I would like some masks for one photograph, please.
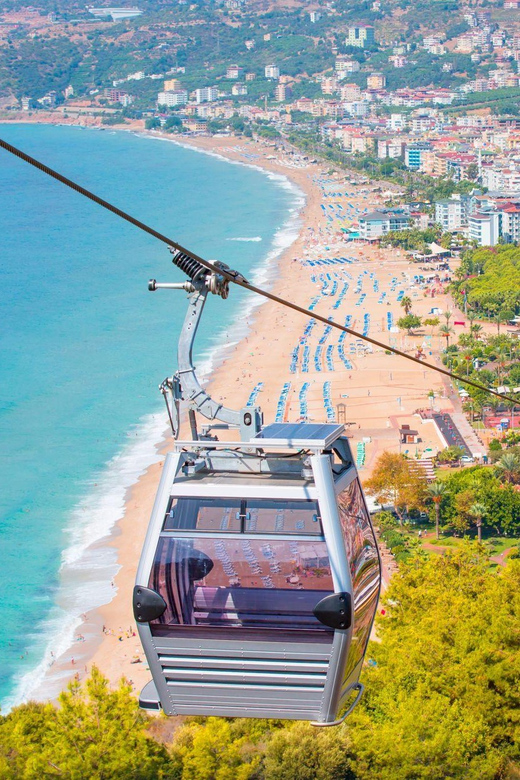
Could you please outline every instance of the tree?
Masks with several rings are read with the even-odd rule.
[[[517,484],[520,480],[520,457],[513,453],[509,453],[505,452],[495,465],[495,469],[499,476],[502,476],[508,483]]]
[[[471,163],[467,166],[466,170],[466,174],[468,179],[473,181],[477,179],[479,172],[478,165],[475,163]]]
[[[431,335],[433,335],[433,331],[435,327],[439,325],[440,321],[438,317],[432,317],[428,318],[425,318],[422,323],[426,326],[430,326],[431,328]]]
[[[290,727],[279,731],[268,741],[264,763],[264,778],[271,780],[330,780],[353,780],[357,776],[349,770],[352,762],[350,755],[350,740],[347,730],[325,729],[317,729],[306,723],[297,723]]]
[[[514,311],[510,309],[500,309],[495,316],[495,320],[497,327],[497,331],[500,335],[500,325],[513,319],[515,315]]]
[[[465,450],[457,445],[451,445],[438,453],[436,458],[439,463],[454,463],[459,460],[464,454]]]
[[[516,738],[517,714],[520,709],[520,690],[517,683],[520,675],[520,561],[513,561],[500,573],[490,572],[488,559],[473,542],[441,556],[415,556],[393,576],[382,602],[386,612],[377,622],[378,641],[369,645],[368,656],[374,662],[364,670],[365,696],[344,727],[349,733],[356,774],[359,780],[441,780],[445,778],[491,780],[514,775],[519,757],[518,743]]]
[[[404,309],[406,316],[410,313],[412,306],[412,302],[409,296],[404,296],[401,301],[400,304],[403,309]]]
[[[378,459],[371,476],[365,483],[365,488],[368,493],[375,496],[379,504],[391,503],[395,508],[401,524],[406,511],[423,508],[426,500],[426,477],[402,455],[384,451]]]
[[[462,490],[455,495],[455,508],[456,512],[455,516],[452,520],[452,526],[457,532],[463,534],[469,529],[473,516],[470,508],[476,503],[476,493],[472,486],[467,488]]]
[[[447,488],[442,507],[444,526],[450,526],[460,532],[466,531],[475,520],[470,511],[473,504],[480,503],[488,508],[482,519],[484,525],[493,530],[495,534],[517,534],[520,530],[520,492],[509,482],[505,482],[497,476],[496,469],[483,466],[473,466],[457,472],[450,473],[445,480]]]
[[[446,492],[446,484],[440,481],[436,481],[427,485],[427,489],[429,496],[434,503],[435,511],[436,539],[439,539],[440,509],[442,499]]]
[[[442,325],[439,329],[439,334],[441,334],[445,339],[446,337],[446,351],[449,347],[449,339],[450,335],[454,332],[452,328],[447,325]]]
[[[261,760],[261,751],[258,743],[268,737],[270,730],[275,730],[280,724],[262,720],[239,719],[231,720],[215,717],[209,717],[202,723],[187,723],[176,733],[172,749],[172,755],[179,779],[186,780],[248,780],[256,774]]]
[[[447,232],[441,236],[440,243],[440,245],[445,249],[450,249],[452,244],[452,237],[451,233]]]
[[[182,120],[177,116],[169,116],[164,125],[165,132],[179,132],[182,128]]]
[[[116,690],[110,690],[106,678],[94,667],[91,675],[83,686],[74,680],[59,697],[59,709],[49,704],[29,704],[15,709],[0,722],[0,760],[14,771],[13,777],[29,780],[44,780],[61,777],[73,780],[81,778],[98,778],[102,780],[122,780],[129,778],[152,780],[162,776],[166,777],[171,766],[168,753],[164,747],[147,736],[144,729],[150,720],[139,708],[130,685],[123,679]]]
[[[158,118],[152,117],[154,118],[150,118],[145,121],[145,127],[147,130],[151,130],[160,128],[161,126],[160,120]]]
[[[406,329],[409,335],[411,334],[413,329],[420,327],[421,323],[421,319],[419,316],[412,314],[407,314],[406,316],[399,319],[397,323],[398,327],[402,329]]]
[[[478,540],[480,544],[482,540],[482,518],[486,515],[487,511],[487,507],[483,504],[479,502],[474,502],[471,506],[469,510],[469,514],[475,519],[477,530]]]
[[[449,320],[451,319],[453,312],[449,310],[446,310],[443,315],[446,321],[446,325],[448,326],[449,324]]]
[[[466,299],[469,312],[472,312],[481,318],[486,316],[492,319],[502,310],[520,313],[520,287],[517,283],[520,265],[520,248],[512,245],[501,245],[490,248],[478,248],[464,253],[461,266],[461,276],[452,283],[451,290],[460,306]]]

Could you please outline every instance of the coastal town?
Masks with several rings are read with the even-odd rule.
[[[225,168],[253,168],[290,190],[293,199],[283,244],[278,233],[266,247],[260,286],[305,310],[305,315],[272,301],[244,298],[239,318],[223,326],[204,387],[217,403],[232,409],[261,409],[267,423],[327,423],[343,426],[379,544],[382,591],[362,673],[368,692],[346,724],[330,730],[279,720],[257,727],[243,720],[166,718],[137,715],[137,698],[150,679],[151,666],[139,639],[132,602],[137,567],[165,460],[174,443],[169,428],[154,445],[154,455],[124,495],[110,531],[88,547],[89,562],[101,551],[116,563],[99,605],[78,614],[69,645],[45,647],[39,663],[44,675],[30,689],[34,701],[58,701],[73,725],[96,712],[93,733],[105,729],[104,717],[138,724],[110,733],[120,756],[110,779],[133,775],[127,754],[142,755],[151,778],[274,780],[297,777],[319,780],[415,779],[419,776],[514,780],[520,761],[512,726],[518,703],[518,589],[520,575],[520,1],[432,4],[371,0],[357,6],[341,0],[306,5],[264,0],[226,0],[209,5],[181,0],[173,6],[65,7],[58,3],[26,8],[18,2],[0,9],[0,127],[38,124],[80,127],[102,141],[123,130],[132,141],[218,159]],[[239,545],[228,541],[216,567],[235,589],[254,575],[269,592],[280,581],[290,597],[331,574],[330,561],[308,570],[294,558],[283,572],[268,544],[247,555],[236,572],[227,556]],[[30,759],[18,750],[18,722],[41,705],[31,702],[0,718],[7,747],[0,755],[14,778]],[[46,766],[67,767],[69,744],[59,758],[47,736],[40,738]],[[69,776],[94,776],[88,756]],[[231,511],[219,506],[214,512],[222,531]],[[242,233],[226,240],[261,243],[263,237]],[[181,440],[188,438],[194,422],[183,415]],[[29,663],[25,647],[17,660],[20,677]],[[128,734],[147,740],[127,751]],[[61,711],[46,703],[48,723]]]
[[[363,214],[356,227],[361,238],[372,241],[390,231],[435,224],[469,242],[484,247],[518,240],[520,225],[520,130],[516,107],[520,96],[520,10],[506,0],[503,11],[498,7],[461,9],[459,25],[442,33],[415,33],[413,43],[381,38],[380,25],[340,24],[334,4],[303,14],[309,36],[327,20],[334,35],[323,41],[327,49],[320,58],[324,67],[310,76],[302,54],[302,72],[296,73],[294,63],[279,55],[264,65],[269,52],[292,40],[283,17],[263,23],[257,18],[254,34],[242,36],[243,61],[226,62],[225,49],[219,50],[218,65],[207,63],[206,73],[182,64],[163,72],[150,72],[156,55],[142,70],[121,73],[95,88],[74,78],[61,90],[51,89],[43,94],[36,83],[30,95],[0,84],[0,118],[4,121],[47,121],[88,125],[144,127],[174,136],[235,136],[292,145],[308,158],[321,154],[367,176],[398,181],[402,191],[392,198],[402,209],[377,208]],[[78,42],[94,35],[142,39],[161,41],[155,48],[179,59],[189,48],[191,39],[179,39],[178,24],[146,24],[146,13],[137,8],[114,8],[89,9],[73,23],[62,16],[33,10],[3,13],[0,40],[16,51],[17,40],[55,40],[70,32]],[[236,44],[253,10],[243,3],[226,3],[208,25],[230,27]],[[428,183],[448,183],[449,196],[420,201]],[[203,22],[194,6],[181,28],[198,30]],[[411,87],[423,62],[432,62],[424,85]],[[381,0],[374,0],[372,14],[382,15]],[[263,32],[278,25],[280,32]]]

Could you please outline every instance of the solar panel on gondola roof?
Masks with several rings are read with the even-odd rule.
[[[252,441],[258,440],[265,444],[290,444],[297,447],[317,447],[326,449],[340,436],[344,429],[344,425],[325,423],[321,424],[307,423],[274,423],[266,426],[256,435]]]

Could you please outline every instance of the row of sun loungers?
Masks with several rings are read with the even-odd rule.
[[[288,381],[283,386],[277,405],[277,409],[275,418],[275,422],[278,423],[283,422],[287,401],[288,395],[291,385]]]
[[[332,404],[331,397],[331,385],[330,381],[326,381],[323,385],[323,392],[324,404],[328,423],[329,422],[335,422],[336,415]]]
[[[251,407],[255,405],[259,392],[264,388],[264,382],[258,382],[255,386],[251,392],[248,400],[246,406]]]
[[[304,382],[300,390],[299,395],[299,406],[300,418],[304,421],[306,421],[308,417],[307,392],[310,386],[310,382]]]
[[[346,356],[344,350],[344,343],[347,333],[343,332],[340,335],[338,343],[338,353],[340,358],[344,364],[346,369],[350,370],[352,369],[352,365],[350,361]]]
[[[349,284],[347,281],[343,282],[343,286],[337,300],[333,305],[333,309],[338,309],[341,304],[349,288]]]

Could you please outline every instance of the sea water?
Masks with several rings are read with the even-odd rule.
[[[158,457],[155,446],[167,426],[157,383],[175,370],[176,344],[186,307],[185,294],[176,291],[147,292],[147,280],[182,281],[182,274],[172,267],[167,247],[0,149],[0,555],[2,579],[0,634],[0,698],[3,710],[30,697],[40,686],[51,659],[68,648],[82,613],[111,599],[111,579],[117,570],[113,549],[99,545],[121,515],[126,489]],[[170,143],[129,133],[31,125],[0,126],[0,136],[202,256],[222,260],[245,275],[265,282],[268,264],[294,238],[302,195],[287,180]],[[253,301],[235,288],[228,300],[214,299],[208,304],[197,345],[198,364],[209,362],[215,350],[240,338],[237,322],[243,323]]]

